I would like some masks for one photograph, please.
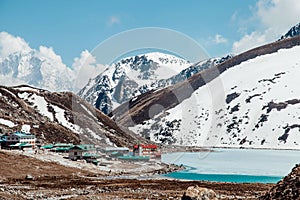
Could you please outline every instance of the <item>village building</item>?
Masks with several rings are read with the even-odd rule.
[[[93,153],[89,153],[87,152],[83,154],[83,159],[86,160],[87,163],[92,163],[96,165],[100,164],[99,163],[98,158],[100,158],[100,155]]]
[[[158,150],[158,146],[154,144],[135,144],[133,148],[133,155],[136,156],[148,156],[153,159],[159,159],[161,158],[161,154]]]
[[[124,147],[107,147],[106,149],[105,147],[104,153],[105,153],[111,156],[115,157],[119,156],[128,155],[130,150],[128,149],[130,148]]]
[[[91,144],[82,144],[80,145],[75,145],[71,147],[68,149],[69,155],[69,159],[74,160],[79,160],[81,159],[93,157],[93,156],[86,156],[87,154],[89,155],[96,155],[95,152],[96,150],[95,145]],[[95,157],[97,156],[94,156]]]
[[[149,161],[150,159],[150,157],[148,156],[137,156],[127,155],[123,155],[125,156],[120,156],[116,157],[120,160],[129,161]]]
[[[21,132],[14,132],[16,133],[7,134],[5,137],[6,146],[8,146],[12,148],[18,149],[31,148],[31,149],[35,148],[36,144],[36,139],[35,135]]]
[[[58,144],[54,144],[50,149],[49,147],[50,151],[60,153],[68,153],[70,148],[74,146],[72,143],[56,143]]]

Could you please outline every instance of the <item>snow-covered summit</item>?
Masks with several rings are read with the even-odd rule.
[[[74,74],[72,70],[66,66],[54,59],[52,59],[35,50],[29,51],[21,51],[15,52],[11,54],[4,58],[0,59],[0,85],[7,85],[28,84],[37,87],[54,91],[62,91],[66,90],[71,91],[73,88],[72,81],[74,78]]]
[[[158,52],[150,53],[124,58],[108,67],[105,71],[89,81],[87,85],[78,93],[79,95],[102,111],[107,114],[109,113],[120,104],[125,102],[134,97],[152,90],[161,89],[185,80],[194,74],[198,73],[198,72],[225,61],[233,56],[229,56],[222,58],[213,58],[193,64],[181,58],[171,55]]]
[[[128,57],[124,58],[108,67],[105,71],[93,79],[90,79],[88,83],[79,93],[80,96],[98,108],[105,113],[108,114],[113,108],[135,96],[143,93],[151,89],[151,86],[161,80],[169,78],[177,74],[192,65],[191,63],[181,58],[175,56],[157,52]]]

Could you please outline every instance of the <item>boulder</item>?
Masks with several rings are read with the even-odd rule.
[[[213,190],[197,186],[192,186],[188,187],[181,199],[184,200],[217,200],[216,194]]]

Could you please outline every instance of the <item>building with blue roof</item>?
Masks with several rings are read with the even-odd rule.
[[[15,133],[8,134],[6,137],[6,142],[7,146],[11,146],[12,145],[26,143],[24,144],[31,145],[33,149],[36,145],[36,139],[35,135],[31,134],[29,134],[21,132],[13,132]]]

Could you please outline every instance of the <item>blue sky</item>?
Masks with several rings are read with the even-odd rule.
[[[231,52],[237,53],[253,46],[271,41],[300,21],[299,11],[296,0],[245,0],[241,1],[237,0],[191,0],[187,1],[171,0],[154,0],[150,1],[132,0],[113,0],[107,1],[85,0],[29,0],[25,1],[9,0],[0,0],[0,32],[6,32],[12,35],[21,37],[28,43],[31,48],[37,49],[41,46],[52,47],[56,54],[60,55],[64,63],[71,67],[75,57],[79,57],[82,51],[86,50],[91,51],[101,42],[117,33],[135,28],[150,27],[159,27],[173,29],[189,36],[201,44],[211,56],[221,56]],[[294,9],[279,19],[278,13],[288,1],[290,5],[287,9]],[[269,19],[272,14],[274,18]]]

